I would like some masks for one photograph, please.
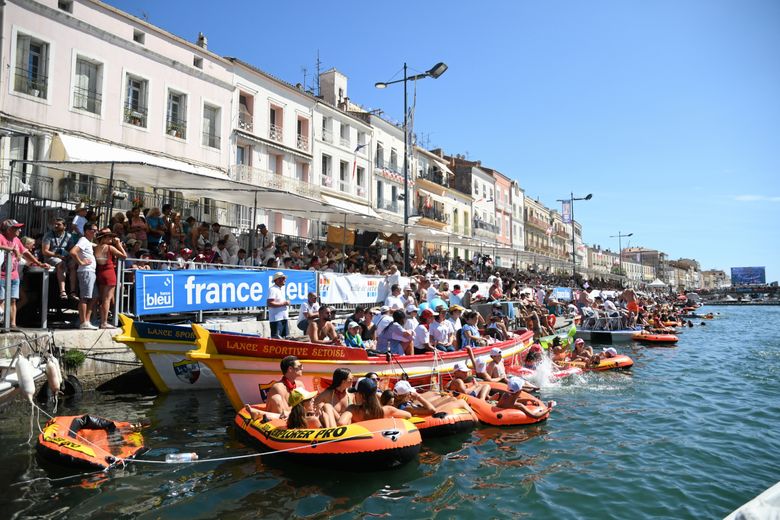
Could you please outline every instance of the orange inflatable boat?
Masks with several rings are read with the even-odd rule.
[[[42,457],[68,465],[96,468],[107,468],[118,459],[127,459],[132,458],[144,449],[143,438],[137,431],[137,427],[128,422],[117,422],[99,417],[86,415],[82,416],[65,416],[55,417],[46,424],[38,438],[37,450]]]
[[[568,361],[561,363],[563,366],[570,367],[577,367],[583,370],[602,371],[610,370],[627,369],[631,368],[634,363],[632,359],[625,355],[617,355],[610,358],[601,359],[597,366],[589,365],[582,361]]]
[[[477,416],[464,402],[464,406],[448,406],[443,409],[438,409],[437,412],[429,416],[414,416],[407,420],[418,428],[423,439],[427,439],[459,434],[471,431],[476,425],[478,421]]]
[[[494,402],[483,400],[468,394],[453,392],[455,396],[467,402],[477,416],[480,422],[494,426],[515,426],[533,424],[544,421],[548,418],[551,409],[538,399],[524,391],[520,393],[520,398],[533,404],[526,405],[534,414],[544,413],[538,417],[534,417],[518,409],[496,407]],[[491,397],[496,397],[496,393],[506,392],[506,385],[501,383],[480,383],[492,386]]]
[[[286,420],[278,419],[266,420],[262,418],[252,420],[248,410],[244,406],[235,417],[235,425],[268,451],[288,450],[281,453],[288,458],[302,463],[356,471],[371,471],[396,467],[408,462],[417,456],[422,441],[420,432],[414,424],[405,419],[377,419],[331,428],[307,429],[287,429]]]
[[[631,337],[636,341],[652,343],[675,343],[678,341],[678,337],[673,334],[651,333],[644,331],[635,334]]]

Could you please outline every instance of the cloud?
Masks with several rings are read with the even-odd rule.
[[[780,202],[780,196],[751,195],[738,195],[734,197],[736,201],[745,202],[764,202],[762,201],[771,202]]]

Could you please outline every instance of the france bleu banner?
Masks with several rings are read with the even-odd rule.
[[[136,282],[136,316],[167,313],[266,306],[269,289],[273,285],[272,276],[277,271],[237,270],[196,270],[151,271],[135,270]],[[307,292],[316,291],[316,273],[312,271],[282,270],[287,277],[284,288],[286,296],[291,305],[299,305],[307,300]]]

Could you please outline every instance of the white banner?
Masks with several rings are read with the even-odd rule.
[[[373,304],[380,301],[380,285],[385,285],[383,276],[370,276],[359,274],[345,274],[325,272],[319,272],[319,293],[321,304],[339,304],[343,303],[358,304]]]

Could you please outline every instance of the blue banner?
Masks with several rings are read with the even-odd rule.
[[[175,312],[190,312],[204,310],[262,307],[266,306],[269,290],[273,284],[272,277],[276,271],[236,270],[197,270],[155,271],[136,270],[136,292],[135,311],[137,316],[152,314],[163,314]],[[287,278],[284,287],[285,294],[291,305],[299,305],[307,300],[307,292],[316,291],[316,273],[312,271],[282,270]]]

